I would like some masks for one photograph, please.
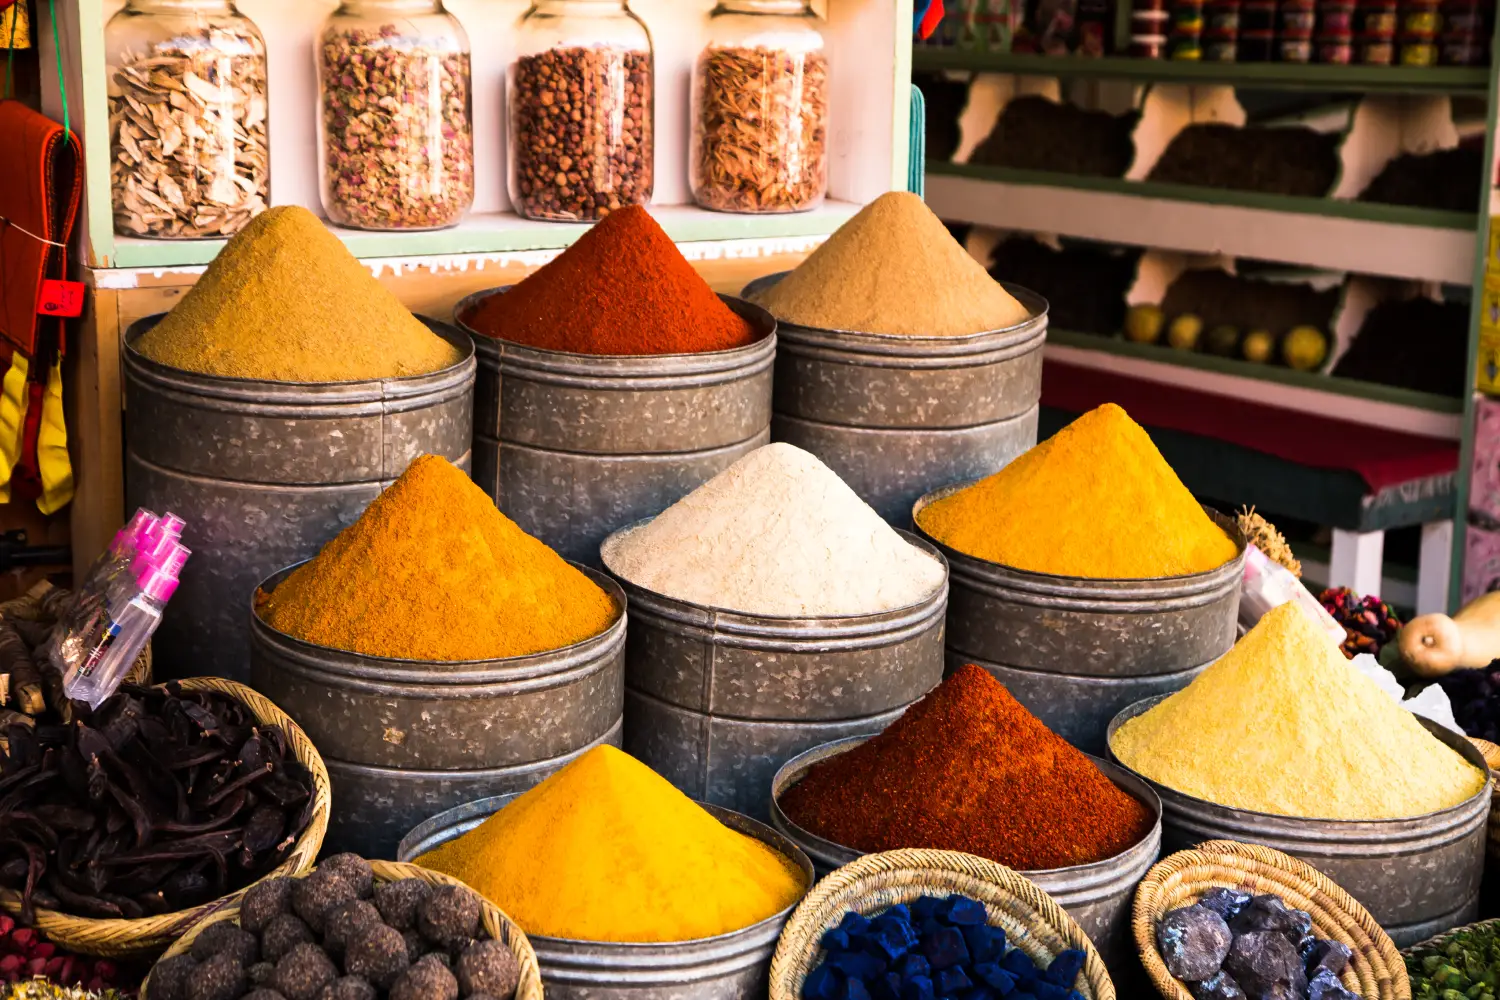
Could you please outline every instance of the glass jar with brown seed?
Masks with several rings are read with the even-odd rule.
[[[824,43],[807,0],[721,0],[711,16],[709,43],[697,59],[692,81],[689,181],[694,199],[703,208],[736,213],[775,213],[805,211],[822,203],[827,188],[828,68]]]
[[[594,221],[619,208],[649,202],[653,188],[653,55],[649,33],[624,0],[535,0],[519,26],[516,59],[508,71],[508,190],[514,210],[525,218],[558,221]]]
[[[340,225],[369,230],[426,230],[457,225],[471,206],[474,193],[470,49],[465,31],[439,0],[344,0],[323,27],[318,62],[321,104],[319,150],[322,204],[329,219]]]

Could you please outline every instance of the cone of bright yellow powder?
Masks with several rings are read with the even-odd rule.
[[[806,889],[801,871],[791,860],[760,841],[730,829],[642,763],[613,747],[603,746],[590,751],[515,800],[477,828],[415,859],[417,864],[459,878],[497,905],[529,934],[578,940],[620,942],[669,942],[711,937],[742,929],[781,912],[799,900]]]
[[[1426,730],[1411,713],[1348,662],[1334,642],[1293,601],[1272,610],[1227,653],[1182,690],[1122,725],[1111,739],[1111,750],[1125,766],[1160,784],[1184,794],[1237,809],[1304,818],[1359,821],[1412,817],[1456,806],[1482,791],[1488,776]]]
[[[917,514],[916,523],[934,539],[965,555],[1025,571],[1079,578],[1134,579],[1182,576],[1210,571],[1237,557],[1237,544],[1210,518],[1161,455],[1145,431],[1117,405],[1106,404],[1091,411],[989,477],[926,506]]]

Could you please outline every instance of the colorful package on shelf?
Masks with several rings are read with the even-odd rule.
[[[1483,398],[1477,401],[1475,413],[1474,444],[1468,503],[1470,513],[1500,526],[1500,400]]]
[[[1466,604],[1487,593],[1500,589],[1500,532],[1470,523],[1465,533],[1465,551],[1461,598],[1461,603]]]
[[[1480,300],[1479,349],[1475,372],[1475,380],[1478,391],[1491,395],[1500,395],[1500,274],[1495,273],[1494,252],[1490,256]]]

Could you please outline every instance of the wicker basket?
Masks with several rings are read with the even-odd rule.
[[[985,903],[990,923],[1003,929],[1009,942],[1042,966],[1069,947],[1084,950],[1086,957],[1078,991],[1089,1000],[1114,1000],[1116,992],[1104,965],[1088,936],[1050,896],[1017,872],[986,859],[958,852],[921,849],[906,849],[866,855],[824,877],[797,907],[780,937],[770,970],[770,1000],[798,1000],[804,979],[819,961],[823,931],[838,924],[850,909],[869,915],[925,894],[940,895],[958,893]]]
[[[80,917],[38,908],[34,925],[58,947],[85,955],[109,957],[147,956],[161,951],[207,915],[237,900],[245,890],[241,889],[226,896],[189,909],[138,919],[97,919]],[[286,735],[289,749],[312,776],[314,802],[310,820],[284,862],[264,877],[298,874],[311,868],[320,849],[328,826],[330,807],[330,780],[321,756],[301,728],[268,699],[245,686],[226,679],[207,677],[176,681],[185,690],[211,690],[241,701],[261,723],[278,725]],[[10,890],[0,890],[0,905],[16,914],[20,909],[20,895]]]
[[[492,939],[502,941],[510,948],[520,967],[520,978],[514,1000],[542,1000],[543,988],[538,961],[532,946],[523,931],[496,906],[481,896],[483,926]],[[460,881],[447,875],[407,863],[372,861],[371,865],[378,882],[387,882],[410,878],[419,878],[436,885],[464,885]],[[236,901],[203,919],[189,930],[164,953],[163,959],[186,953],[198,935],[207,927],[222,920],[237,920],[240,904]],[[140,991],[139,1000],[149,1000],[149,975]]]
[[[1350,964],[1342,977],[1345,985],[1366,1000],[1410,1000],[1410,988],[1405,966],[1392,941],[1360,904],[1320,872],[1299,860],[1269,848],[1221,840],[1202,843],[1196,849],[1177,852],[1154,866],[1137,889],[1132,928],[1147,972],[1160,995],[1168,1000],[1193,1000],[1187,989],[1167,971],[1156,945],[1155,926],[1165,912],[1196,902],[1209,888],[1222,887],[1277,895],[1290,907],[1307,911],[1312,916],[1314,936],[1344,943],[1352,949]]]
[[[1497,788],[1492,794],[1491,805],[1487,826],[1487,856],[1493,864],[1500,863],[1500,746],[1485,740],[1471,737],[1470,741],[1479,749],[1490,770],[1497,780]]]

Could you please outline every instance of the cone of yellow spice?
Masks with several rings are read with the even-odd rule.
[[[1293,601],[1272,610],[1226,654],[1185,688],[1117,729],[1110,748],[1123,764],[1147,778],[1186,795],[1237,809],[1312,819],[1363,821],[1412,817],[1452,807],[1470,799],[1484,787],[1487,776],[1427,731],[1409,711],[1349,663],[1338,647]]]
[[[416,859],[418,865],[454,876],[489,898],[529,934],[577,940],[615,942],[675,942],[710,937],[736,931],[778,914],[796,903],[806,890],[801,870],[789,859],[762,842],[728,828],[645,765],[607,744],[592,750],[507,805],[480,826]]]
[[[1237,544],[1210,518],[1172,470],[1143,429],[1118,405],[1106,404],[1087,413],[986,479],[927,505],[915,520],[931,537],[965,555],[1025,571],[1077,578],[1138,579],[1183,576],[1210,571],[1237,557]]]
[[[432,372],[458,363],[462,353],[419,321],[367,270],[312,212],[298,206],[278,206],[260,214],[229,240],[195,285],[164,319],[141,335],[133,346],[144,356],[163,365],[200,374],[285,382],[323,382],[383,379]]]
[[[422,455],[348,527],[268,594],[256,595],[261,620],[285,634],[317,645],[376,656],[429,661],[487,660],[529,655],[572,645],[607,630],[621,613],[612,598],[588,577],[498,511],[490,497],[445,458]]]

